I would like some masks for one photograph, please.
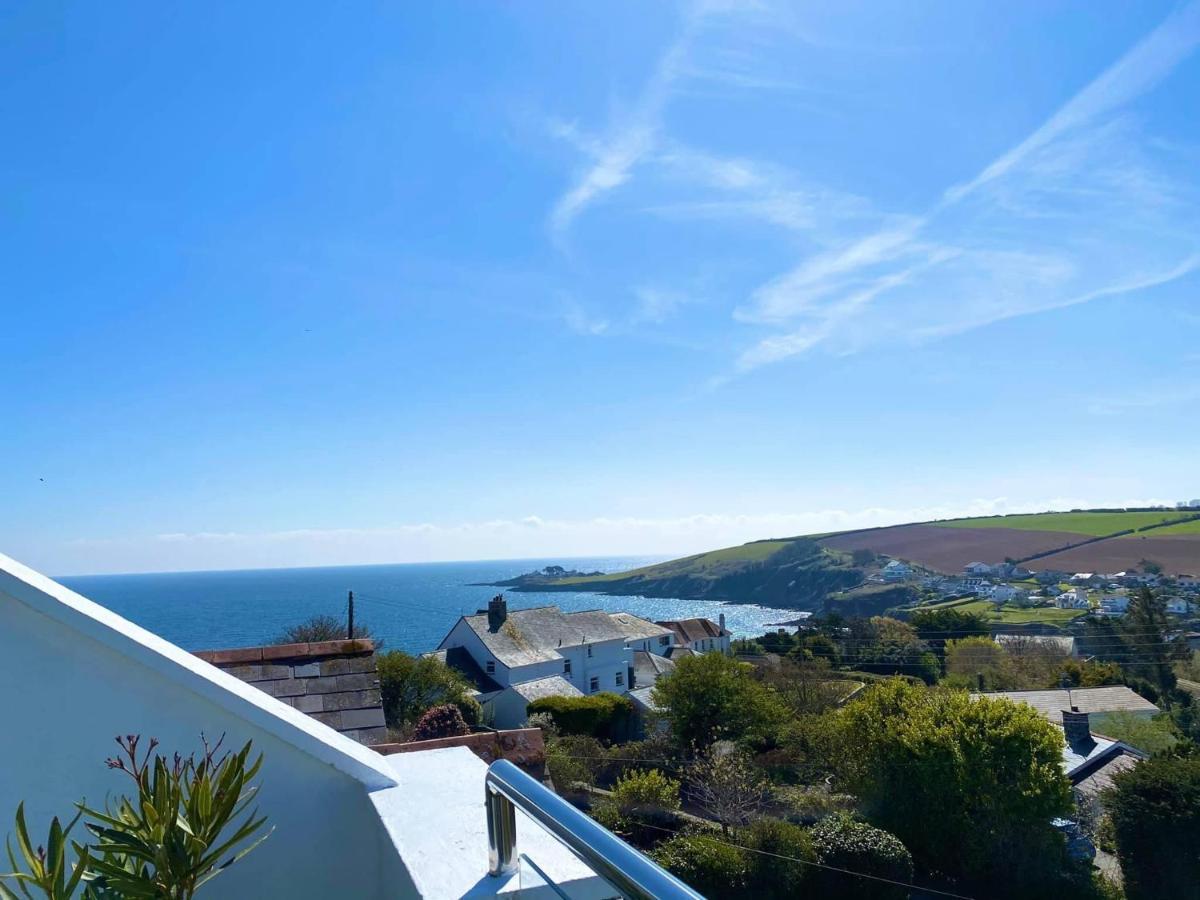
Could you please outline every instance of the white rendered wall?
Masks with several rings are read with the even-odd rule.
[[[277,830],[263,845],[214,881],[208,895],[225,898],[324,898],[342,896],[372,898],[416,896],[413,887],[363,782],[233,711],[149,666],[16,600],[4,590],[5,581],[0,576],[0,682],[5,686],[5,729],[0,741],[0,835],[8,833],[17,804],[24,800],[30,829],[43,837],[51,815],[70,818],[79,799],[101,806],[106,797],[129,791],[128,777],[105,767],[104,760],[115,752],[114,736],[131,732],[159,739],[163,750],[188,752],[199,746],[200,731],[213,738],[226,733],[226,746],[237,747],[250,738],[265,757],[258,805]]]

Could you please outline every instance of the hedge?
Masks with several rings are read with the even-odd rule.
[[[912,882],[913,864],[911,855],[903,843],[891,833],[858,821],[843,813],[827,817],[810,830],[813,847],[821,864],[902,882]],[[875,898],[879,900],[908,897],[907,889],[875,881],[858,878],[826,869],[819,872],[819,889],[814,895],[833,900],[856,898]]]
[[[604,740],[621,740],[629,736],[633,709],[633,703],[626,697],[605,692],[582,697],[552,696],[538,699],[528,705],[528,714],[545,713],[551,717],[560,733],[592,736]]]

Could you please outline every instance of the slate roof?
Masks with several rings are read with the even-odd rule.
[[[1126,751],[1112,755],[1093,768],[1089,768],[1084,776],[1077,780],[1072,778],[1073,786],[1082,793],[1092,797],[1097,797],[1104,791],[1113,786],[1113,777],[1121,772],[1131,769],[1140,762],[1141,758]]]
[[[705,618],[691,618],[682,620],[660,621],[655,623],[668,629],[674,634],[680,643],[689,644],[694,641],[716,638],[731,634],[727,630],[723,632],[717,624]]]
[[[672,659],[644,650],[634,650],[633,655],[634,685],[639,688],[653,686],[659,677],[674,671],[676,664]]]
[[[609,614],[619,628],[625,635],[627,641],[656,638],[673,634],[671,630],[648,620],[632,614],[623,612]]]
[[[1030,705],[1052,723],[1062,725],[1062,711],[1074,705],[1080,712],[1094,714],[1122,711],[1145,715],[1154,715],[1160,710],[1125,685],[1098,687],[1072,689],[1069,694],[1067,690],[1018,691],[978,693],[971,696],[1000,697]]]
[[[665,657],[671,660],[675,661],[686,656],[697,656],[698,654],[691,647],[675,645],[670,647],[666,648]]]
[[[467,623],[499,661],[510,668],[523,666],[560,658],[559,647],[616,640],[625,641],[625,633],[609,613],[599,610],[565,613],[555,606],[509,611],[505,620],[495,632],[490,629],[487,612],[464,617]]]
[[[456,670],[470,682],[479,694],[488,694],[503,690],[503,686],[488,675],[479,666],[466,648],[460,647],[454,647],[427,652],[421,656],[437,659]]]
[[[1126,743],[1092,732],[1087,743],[1072,743],[1065,740],[1061,766],[1072,784],[1087,793],[1096,793],[1111,785],[1111,778],[1120,771],[1130,768],[1147,757],[1145,753]]]
[[[646,711],[655,712],[661,712],[662,708],[655,704],[651,696],[653,688],[651,686],[637,689],[628,692],[628,695],[636,705]]]
[[[582,692],[560,675],[554,675],[542,678],[520,683],[509,686],[527,701],[532,702],[541,698],[553,696],[582,697]]]
[[[369,745],[386,741],[386,729],[373,644],[370,640],[342,640],[219,650],[198,651],[194,655],[361,743]]]

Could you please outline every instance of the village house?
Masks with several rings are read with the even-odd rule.
[[[980,562],[971,562],[964,566],[964,572],[969,575],[980,576],[990,576],[994,574],[995,570],[995,566]]]
[[[1191,603],[1187,598],[1175,596],[1168,598],[1166,605],[1166,611],[1171,614],[1178,615],[1188,615],[1191,610]]]
[[[1090,609],[1090,604],[1087,590],[1081,586],[1076,588],[1063,592],[1056,597],[1054,601],[1056,607],[1062,609]]]
[[[567,613],[554,606],[509,611],[503,595],[491,599],[487,609],[459,619],[434,652],[459,669],[465,654],[472,662],[466,667],[469,677],[475,677],[478,669],[489,681],[476,696],[484,710],[485,721],[499,728],[513,728],[525,723],[528,703],[545,696],[578,696],[606,691],[621,694],[628,692],[633,659],[631,645],[649,645],[659,649],[664,627],[639,628],[602,610]]]
[[[893,559],[888,562],[882,569],[882,577],[885,582],[896,583],[905,581],[912,577],[914,573],[912,567],[902,561]]]
[[[672,631],[675,645],[699,653],[714,651],[729,654],[732,634],[725,628],[725,615],[720,613],[718,624],[706,618],[695,618],[679,620],[661,621],[655,623]]]
[[[1122,616],[1127,612],[1130,601],[1129,595],[1123,593],[1103,595],[1099,600],[1099,613],[1106,616]]]
[[[1125,712],[1139,718],[1151,718],[1160,711],[1157,707],[1125,685],[1110,685],[1099,687],[1024,691],[1007,691],[976,693],[971,696],[998,697],[1029,705],[1050,722],[1061,726],[1063,722],[1063,710],[1074,710],[1095,716],[1107,713]]]
[[[533,867],[573,897],[612,897],[613,887],[545,831],[539,821],[567,822],[562,807],[525,802],[537,818],[518,808],[511,819],[524,869],[491,864],[484,796],[488,765],[464,746],[386,756],[28,568],[0,554],[0,678],[13,688],[6,697],[5,715],[21,725],[21,739],[0,742],[0,814],[11,817],[20,802],[39,831],[53,816],[70,817],[78,800],[98,802],[126,788],[103,761],[114,754],[113,734],[153,735],[164,753],[198,751],[201,735],[224,736],[225,746],[238,748],[248,741],[264,756],[255,803],[274,830],[263,844],[220,875],[214,896],[235,900],[273,896],[296,898],[437,898],[517,896]],[[586,826],[593,835],[621,845],[645,867],[654,864],[592,822]],[[297,662],[289,679],[341,677],[328,672],[309,676]],[[683,896],[697,896],[656,867]],[[615,627],[614,645],[623,647],[623,636]],[[542,787],[529,778],[530,797]]]
[[[997,603],[1004,603],[1012,601],[1022,596],[1024,592],[1008,584],[999,584],[990,586],[986,591],[986,594],[989,599]]]

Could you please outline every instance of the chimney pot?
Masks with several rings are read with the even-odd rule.
[[[1062,711],[1063,726],[1067,743],[1072,747],[1086,746],[1092,743],[1088,713],[1079,711],[1074,707],[1070,710]]]
[[[488,618],[489,630],[494,631],[498,630],[505,621],[507,617],[507,605],[503,595],[496,595],[489,603],[487,612]]]

